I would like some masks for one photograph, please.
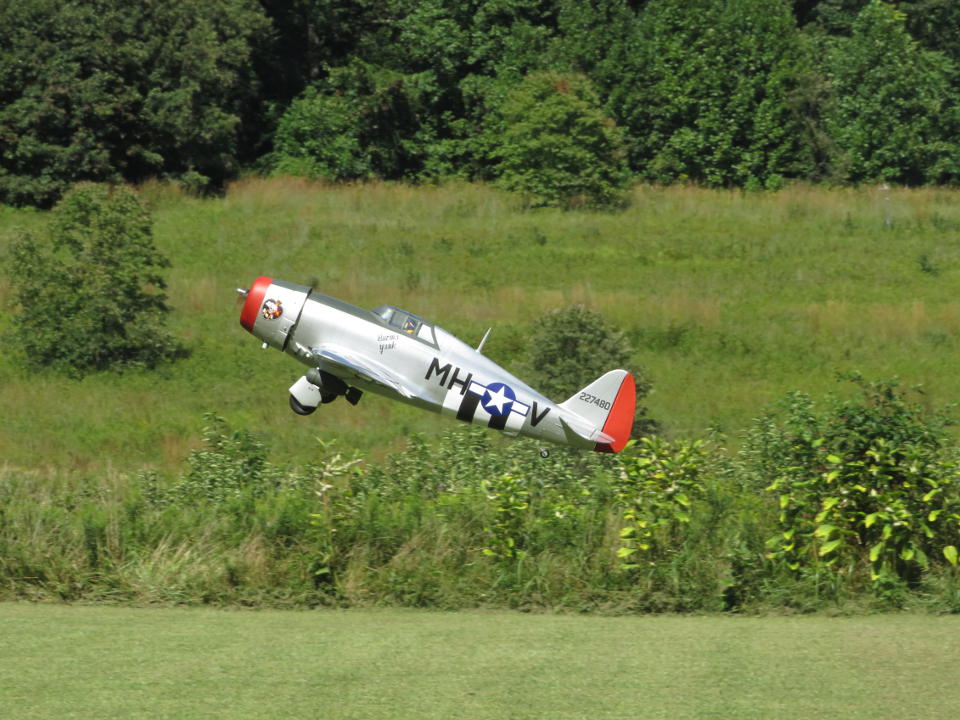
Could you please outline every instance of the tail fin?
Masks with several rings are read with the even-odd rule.
[[[636,402],[635,382],[633,376],[625,370],[612,370],[584,388],[558,406],[569,413],[586,422],[581,424],[586,432],[582,436],[597,440],[594,449],[599,452],[618,452],[624,448],[630,438],[634,417]]]

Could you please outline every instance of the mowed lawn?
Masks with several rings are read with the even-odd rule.
[[[562,718],[840,718],[955,719],[960,713],[960,617],[881,615],[851,618],[805,617],[702,617],[680,616],[606,617],[533,615],[476,612],[442,613],[385,610],[317,611],[235,611],[192,609],[150,609],[0,604],[0,718],[351,718],[355,719]]]

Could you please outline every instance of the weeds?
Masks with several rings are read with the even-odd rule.
[[[957,611],[957,550],[960,521],[956,460],[943,432],[944,417],[908,403],[893,384],[862,384],[863,401],[836,401],[825,414],[799,394],[787,398],[785,414],[760,417],[738,453],[730,456],[715,442],[644,438],[616,456],[558,450],[544,461],[530,442],[500,443],[482,429],[459,426],[433,442],[417,437],[386,462],[365,464],[325,442],[314,465],[290,469],[270,464],[262,438],[211,415],[202,448],[190,453],[185,473],[168,484],[150,472],[100,483],[89,480],[38,482],[36,476],[7,469],[0,474],[0,597],[152,603],[291,606],[380,604],[448,608],[479,607],[548,608],[611,612],[796,610],[920,607]]]

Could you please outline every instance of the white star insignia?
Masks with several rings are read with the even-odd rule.
[[[495,394],[487,390],[488,399],[485,404],[490,407],[496,407],[498,413],[502,414],[504,405],[511,401],[509,397],[506,394],[502,386]]]

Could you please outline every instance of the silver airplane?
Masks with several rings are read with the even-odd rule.
[[[551,401],[481,354],[489,329],[476,350],[439,327],[411,313],[386,304],[369,311],[318,292],[309,287],[260,276],[248,290],[237,289],[244,299],[240,321],[242,326],[261,341],[263,348],[273,347],[292,356],[310,369],[290,387],[290,407],[303,416],[341,396],[355,406],[365,390],[464,421],[497,429],[510,436],[521,436],[601,452],[618,452],[629,442],[636,402],[634,377],[624,369],[611,370],[560,404]]]

